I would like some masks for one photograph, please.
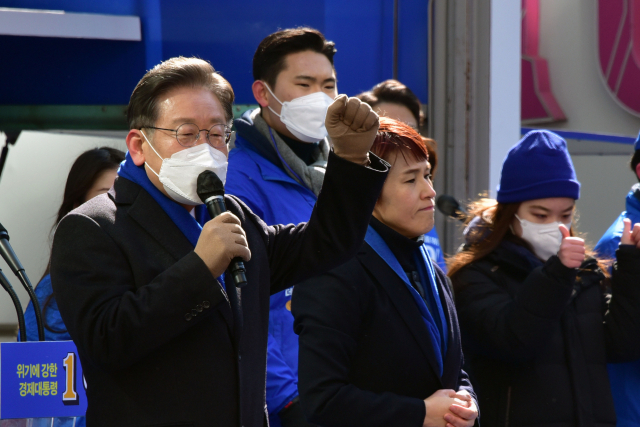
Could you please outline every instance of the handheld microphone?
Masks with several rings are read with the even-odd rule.
[[[459,220],[464,222],[469,216],[468,212],[467,212],[453,196],[447,195],[440,195],[436,200],[436,205],[439,211],[444,214],[455,219]]]
[[[18,297],[16,293],[8,279],[0,268],[0,284],[6,291],[10,296],[15,307],[18,319],[19,333],[19,342],[26,342],[26,329],[24,315],[22,307]]]
[[[206,170],[199,174],[197,181],[197,194],[206,206],[211,217],[214,218],[227,211],[224,199],[224,185],[218,176],[214,172]],[[241,288],[247,285],[246,270],[243,262],[238,256],[231,261],[228,269],[233,279],[234,283],[237,288]]]
[[[26,274],[25,270],[12,248],[9,242],[9,236],[7,231],[0,223],[0,254],[5,261],[9,266],[15,275],[16,275],[27,292],[32,302],[34,309],[36,318],[39,340],[44,342],[44,329],[40,306],[37,298],[34,292],[31,282]]]

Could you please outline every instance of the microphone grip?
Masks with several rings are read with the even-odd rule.
[[[228,269],[231,275],[235,285],[237,288],[241,288],[247,285],[248,283],[246,276],[246,270],[243,262],[241,258],[237,257],[232,260]]]
[[[0,284],[6,291],[10,296],[15,307],[18,319],[19,333],[19,342],[27,342],[26,333],[26,328],[23,310],[20,302],[15,291],[9,281],[5,274],[0,269]]]
[[[237,288],[241,288],[247,285],[248,283],[246,276],[246,271],[242,258],[236,257],[230,263],[227,271],[229,272],[233,280],[234,284]],[[223,196],[213,196],[205,201],[205,204],[211,217],[214,218],[227,211]]]

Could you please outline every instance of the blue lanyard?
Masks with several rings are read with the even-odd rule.
[[[405,272],[395,256],[381,236],[369,225],[365,238],[365,240],[372,248],[389,266],[405,284],[411,294],[430,333],[431,342],[439,365],[438,365],[440,377],[443,373],[443,356],[446,352],[448,338],[447,335],[447,325],[443,309],[440,303],[439,291],[435,279],[435,271],[431,261],[424,245],[420,248],[420,252],[427,275],[430,287],[424,290],[430,292],[435,300],[433,305],[435,306],[438,313],[441,326],[441,330],[437,325],[425,301],[422,297],[411,284]],[[424,277],[422,282],[426,285],[426,281]],[[421,273],[424,270],[418,266]]]

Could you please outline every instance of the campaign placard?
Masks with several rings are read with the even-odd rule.
[[[10,342],[0,343],[0,419],[63,417],[84,416],[87,408],[85,385],[76,347],[72,341],[52,341],[48,342]]]

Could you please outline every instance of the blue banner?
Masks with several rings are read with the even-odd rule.
[[[72,341],[52,341],[50,342],[30,342],[0,343],[0,419],[21,418],[69,417],[86,415],[87,403],[82,371],[76,348]]]

